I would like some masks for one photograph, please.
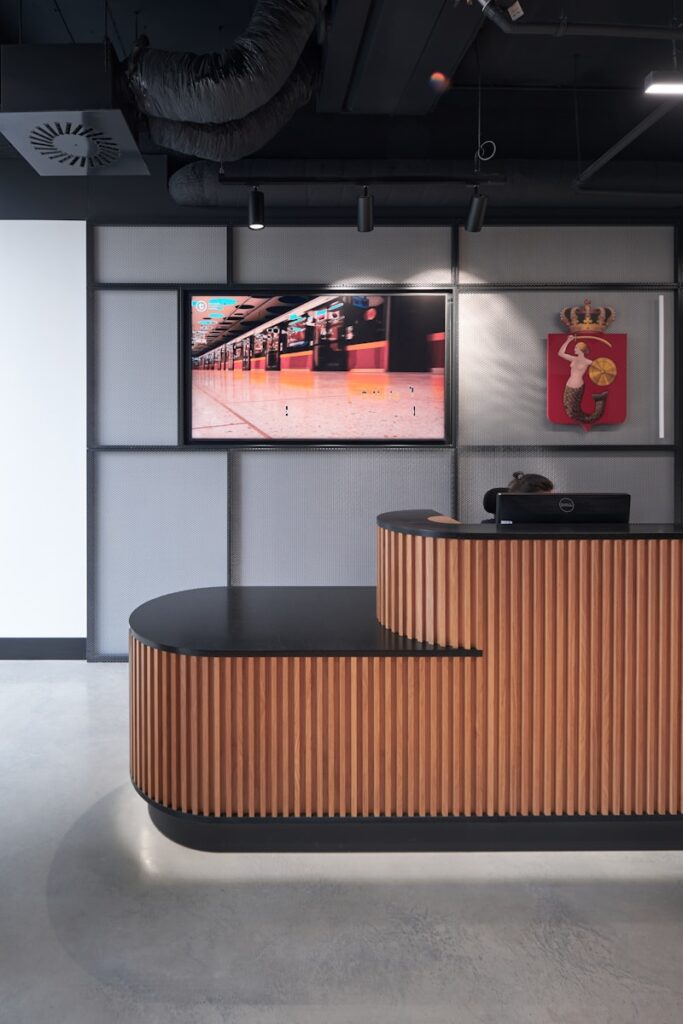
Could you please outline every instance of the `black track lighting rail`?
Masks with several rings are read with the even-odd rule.
[[[507,175],[496,173],[465,174],[445,176],[409,175],[386,176],[382,175],[344,176],[310,176],[306,175],[270,176],[233,177],[219,172],[218,179],[221,184],[252,187],[257,186],[303,184],[346,184],[359,186],[382,184],[459,184],[473,186],[485,184],[492,185],[507,183]]]

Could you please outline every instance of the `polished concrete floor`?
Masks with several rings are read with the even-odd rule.
[[[154,831],[143,804],[127,782],[127,668],[123,665],[0,662],[0,1024],[379,1024],[679,1024],[683,1019],[683,853],[207,855],[176,847]]]
[[[192,373],[192,437],[235,440],[284,439],[442,439],[444,434],[444,379],[443,374],[387,372],[317,372],[302,370],[271,372],[256,370],[245,372],[194,369]]]

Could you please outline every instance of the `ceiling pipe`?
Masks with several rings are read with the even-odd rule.
[[[570,24],[565,18],[555,23],[528,23],[513,22],[497,5],[495,0],[479,0],[483,15],[507,35],[518,36],[527,35],[563,37],[568,36],[598,37],[632,39],[675,40],[683,40],[683,29],[677,29],[654,26],[634,26],[595,24]]]
[[[600,170],[641,135],[678,105],[683,97],[676,97],[661,104],[656,108],[579,174],[574,182],[575,187],[580,189]]]

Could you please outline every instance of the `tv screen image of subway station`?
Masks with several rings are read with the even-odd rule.
[[[192,440],[262,443],[274,441],[441,441],[445,434],[445,375],[446,297],[442,294],[328,294],[271,295],[189,295],[191,387],[190,392],[190,436]]]

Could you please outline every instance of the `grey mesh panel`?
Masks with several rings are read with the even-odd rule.
[[[491,226],[479,233],[460,231],[459,254],[459,280],[461,284],[508,283],[564,283],[593,281],[611,283],[660,283],[674,281],[674,229],[668,226],[524,226],[504,227]]]
[[[549,453],[514,452],[510,450],[493,453],[461,453],[459,457],[459,517],[465,522],[478,522],[488,517],[482,506],[483,497],[488,488],[508,485],[514,471],[539,473],[548,477],[559,491],[626,492],[632,495],[631,522],[672,522],[674,517],[674,467],[672,455],[664,452],[641,455],[621,452]]]
[[[377,227],[372,233],[359,233],[355,227],[292,227],[270,227],[264,231],[253,231],[247,228],[236,228],[233,232],[233,275],[235,280],[246,284],[305,283],[345,287],[398,284],[448,286],[451,280],[451,233],[448,227],[395,226]]]
[[[94,593],[95,625],[92,640],[96,657],[127,654],[128,617],[133,609],[146,600],[175,590],[227,584],[227,457],[225,453],[103,452],[96,455],[94,516],[95,520]]]
[[[177,293],[172,291],[103,291],[96,294],[94,309],[94,356],[96,439],[98,444],[176,444],[178,439],[178,334]]]
[[[378,513],[397,509],[430,507],[449,513],[452,453],[448,451],[396,451],[388,449],[360,451],[258,452],[237,454],[233,486],[233,582],[239,585],[375,585],[375,520]]]
[[[585,445],[658,443],[658,296],[656,292],[583,292],[575,291],[480,293],[459,296],[459,444],[580,444]],[[581,427],[551,424],[546,415],[546,357],[547,333],[566,331],[558,316],[563,306],[580,304],[586,296],[596,305],[612,305],[618,314],[609,330],[628,334],[628,404],[626,421],[620,425],[596,427],[585,433]],[[673,443],[673,375],[674,301],[669,292],[665,296],[665,429],[664,443]]]
[[[227,228],[221,225],[209,226],[184,225],[152,226],[117,225],[96,227],[94,231],[93,249],[94,253],[94,279],[99,283],[200,283],[225,282],[227,271]]]

